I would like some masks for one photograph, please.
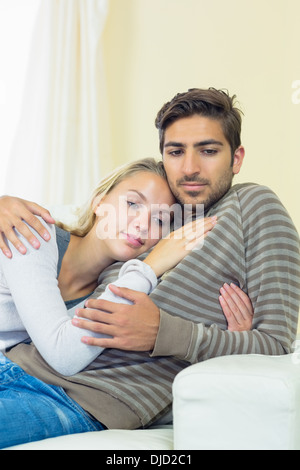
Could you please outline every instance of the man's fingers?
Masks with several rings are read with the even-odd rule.
[[[74,317],[72,320],[72,324],[77,327],[81,329],[87,330],[97,334],[101,334],[111,336],[113,335],[113,329],[112,325],[107,324],[103,322],[97,321],[92,321],[86,320],[81,317]],[[90,313],[92,312],[89,312],[89,316],[91,316]]]
[[[40,243],[36,236],[34,235],[30,229],[22,220],[18,219],[16,222],[15,226],[14,226],[17,233],[21,235],[36,249],[40,248]],[[16,233],[12,230],[8,235],[7,233],[7,237],[11,243],[13,243],[16,248],[17,248],[16,244],[14,243],[12,239],[13,233],[15,234]],[[14,239],[18,239],[19,243],[20,246],[24,246],[21,242],[17,237],[14,237]],[[45,227],[43,231],[45,232]]]
[[[50,239],[50,235],[48,231],[45,227],[35,215],[28,211],[23,218],[27,224],[37,232],[43,239],[47,241]],[[18,231],[34,246],[33,243],[39,242],[26,225],[20,220],[18,220],[15,226]],[[54,222],[49,222],[52,223]]]
[[[92,322],[109,323],[111,323],[111,318],[110,313],[106,312],[103,309],[99,310],[96,305],[95,309],[90,303],[93,299],[89,299],[89,306],[88,308],[80,308],[75,310],[76,314],[75,319],[77,318],[81,321],[85,321],[86,326],[87,325]],[[87,320],[80,320],[81,318],[85,319]]]
[[[10,249],[8,247],[4,239],[4,235],[0,232],[0,248],[3,253],[6,257],[10,258],[12,257],[12,253]]]
[[[17,198],[6,196],[0,197],[1,208],[0,211],[0,235],[1,233],[0,247],[6,256],[11,257],[12,254],[8,246],[7,241],[11,243],[20,253],[25,254],[27,249],[17,235],[21,235],[26,240],[37,250],[40,246],[39,236],[43,239],[47,241],[51,238],[49,231],[47,229],[36,216],[42,217],[47,223],[51,224],[55,223],[55,221],[48,210],[35,203]]]
[[[116,295],[120,297],[128,300],[132,302],[132,303],[136,303],[141,293],[137,291],[134,291],[130,289],[124,287],[120,287],[112,284],[110,284],[109,287],[112,292]]]
[[[101,299],[88,299],[85,305],[86,307],[104,311],[107,312],[111,312],[122,309],[122,304],[109,301]],[[136,303],[140,297],[147,296],[147,295],[140,292],[129,289],[124,287],[120,287],[110,284],[109,287],[112,292],[120,297],[124,298],[131,301],[131,302]]]
[[[113,348],[115,347],[114,340],[109,338],[96,338],[87,336],[83,336],[81,339],[82,342],[86,344],[91,346],[95,346],[107,349],[109,348]]]
[[[2,229],[1,246],[2,252],[5,249],[10,251],[6,243],[5,243],[3,234],[5,234],[6,239],[22,254],[24,254],[28,251],[17,235],[17,233],[19,234],[27,240],[33,248],[38,249],[40,246],[40,242],[36,236],[26,224],[24,221],[36,232],[46,241],[50,240],[50,235],[48,231],[44,226],[32,213],[28,212],[23,219],[17,217],[11,221],[11,225],[4,226]]]
[[[85,316],[86,312],[84,311],[87,309],[90,310],[91,314],[97,316],[98,314],[101,315],[105,315],[107,312],[110,313],[115,309],[118,304],[117,304],[113,302],[101,299],[97,299],[89,298],[85,303],[85,305],[86,309],[79,309],[81,313],[82,312],[84,317],[86,318],[90,318],[90,316]],[[94,309],[94,313],[91,310]]]
[[[27,201],[27,206],[30,212],[33,214],[41,216],[47,223],[53,224],[55,223],[55,219],[53,218],[48,210],[37,204],[29,201],[28,203]]]
[[[21,235],[36,249],[40,248],[40,243],[39,241],[29,228],[22,220],[18,218],[12,227],[5,227],[5,238],[22,254],[24,254],[28,251],[17,235],[16,232]],[[46,240],[50,240],[50,234],[46,230],[44,226],[37,220],[39,219],[33,218],[36,220],[32,222],[37,232],[39,231],[41,235]]]
[[[5,232],[5,236],[8,241],[22,254],[25,254],[27,251],[26,247],[23,244],[17,236],[13,228],[7,228]],[[6,245],[4,237],[2,236],[3,243],[6,248],[8,249],[8,246]]]

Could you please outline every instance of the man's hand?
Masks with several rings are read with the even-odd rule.
[[[24,222],[25,222],[37,232],[44,240],[48,241],[50,238],[50,234],[35,216],[35,215],[39,215],[48,223],[55,223],[48,210],[32,202],[13,197],[5,196],[0,197],[0,248],[5,255],[9,258],[13,257],[11,251],[7,245],[5,240],[5,236],[10,241],[21,254],[26,254],[26,249],[14,232],[14,228],[36,249],[40,248],[40,243]]]
[[[133,302],[133,305],[115,303],[99,299],[89,299],[86,304],[86,308],[77,310],[76,315],[81,318],[74,318],[72,322],[74,326],[110,336],[112,338],[103,338],[83,337],[82,341],[87,344],[100,347],[134,351],[148,351],[153,350],[159,328],[160,314],[159,309],[146,294],[138,292],[132,290],[111,285],[111,290],[117,295]],[[85,318],[89,320],[80,319]]]

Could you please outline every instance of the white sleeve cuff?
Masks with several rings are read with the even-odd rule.
[[[136,273],[137,276],[145,279],[149,283],[149,287],[148,292],[144,293],[150,294],[157,285],[157,278],[154,272],[150,266],[142,261],[137,259],[133,259],[126,262],[121,268],[119,272],[119,279],[126,274],[131,273]]]

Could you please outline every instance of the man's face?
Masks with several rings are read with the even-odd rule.
[[[163,160],[170,187],[177,200],[182,204],[204,204],[206,210],[221,198],[231,186],[233,175],[239,172],[244,156],[244,148],[240,147],[235,151],[233,165],[231,164],[232,158],[230,146],[224,135],[220,122],[200,115],[193,116],[177,120],[166,129],[163,153]]]

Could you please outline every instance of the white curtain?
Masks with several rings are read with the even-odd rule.
[[[24,93],[23,107],[11,153],[5,182],[7,194],[16,195],[44,204],[81,204],[85,202],[101,177],[111,170],[108,109],[101,49],[101,38],[107,14],[108,0],[42,0],[34,32]]]

